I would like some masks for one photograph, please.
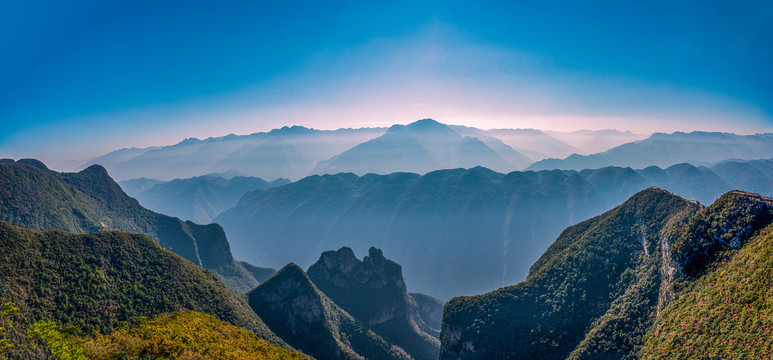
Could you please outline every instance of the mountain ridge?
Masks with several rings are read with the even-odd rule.
[[[6,220],[12,224],[38,230],[49,230],[56,229],[79,233],[112,230],[144,234],[156,240],[162,246],[170,249],[197,265],[208,268],[218,274],[231,286],[242,292],[246,292],[258,283],[250,273],[234,260],[223,228],[217,224],[203,225],[156,213],[141,207],[137,201],[124,193],[118,184],[111,179],[104,168],[98,165],[93,165],[77,173],[59,173],[48,169],[43,163],[36,160],[24,159],[17,162],[6,162],[0,165],[0,183],[3,189],[0,193],[0,220]]]

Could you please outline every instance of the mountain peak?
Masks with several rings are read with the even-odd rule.
[[[190,137],[185,139],[179,143],[177,144],[180,145],[192,145],[197,144],[202,142],[203,141],[199,139],[194,137]]]
[[[79,172],[79,173],[84,174],[100,175],[101,176],[109,177],[109,175],[106,169],[102,166],[98,164],[94,164]]]
[[[315,132],[315,130],[307,127],[296,125],[290,127],[284,126],[278,129],[274,129],[269,132],[269,134],[276,135],[295,135],[306,134]]]
[[[437,121],[432,119],[425,119],[419,120],[405,126],[407,130],[416,131],[452,131],[448,126]]]
[[[294,279],[300,277],[306,277],[306,275],[302,268],[301,268],[296,264],[291,262],[282,268],[278,271],[276,273],[272,278],[282,279],[283,278],[292,278]],[[270,279],[265,282],[271,281]]]
[[[19,159],[17,162],[25,165],[41,169],[42,170],[48,171],[50,170],[44,163],[39,160],[30,158],[25,158],[23,159]]]
[[[371,261],[377,261],[386,260],[386,259],[383,255],[383,251],[380,249],[374,247],[370,247],[369,250],[369,255],[365,257],[364,262],[367,258]]]

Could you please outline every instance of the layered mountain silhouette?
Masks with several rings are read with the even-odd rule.
[[[234,260],[223,229],[217,224],[203,225],[156,213],[144,208],[134,199],[125,194],[100,165],[93,165],[77,173],[60,173],[49,170],[43,163],[29,158],[17,161],[7,160],[0,164],[0,219],[15,225],[38,230],[50,230],[54,229],[82,233],[111,230],[144,234],[156,240],[160,245],[217,274],[231,287],[239,292],[246,292],[258,284],[258,280],[241,263]]]
[[[99,163],[115,178],[121,180],[140,178],[158,179],[164,181],[201,176],[214,173],[258,177],[268,180],[283,178],[297,180],[312,174],[332,174],[350,172],[360,175],[371,173],[413,172],[422,174],[439,169],[482,166],[501,172],[517,170],[580,170],[614,166],[640,168],[655,166],[663,168],[682,163],[704,166],[733,159],[750,160],[773,157],[773,147],[769,145],[773,134],[741,135],[726,133],[700,132],[644,135],[614,130],[583,130],[572,132],[545,131],[530,129],[500,129],[484,130],[471,127],[443,124],[431,119],[423,119],[407,125],[395,125],[389,128],[340,129],[332,131],[293,126],[247,135],[231,135],[201,140],[192,137],[172,146],[121,149],[88,161],[77,170]]]
[[[512,172],[506,175],[483,168],[442,170],[422,175],[405,173],[359,176],[351,174],[312,176],[288,185],[248,194],[233,208],[220,215],[215,221],[224,225],[235,252],[246,260],[263,266],[278,267],[291,260],[308,267],[324,249],[348,246],[357,251],[366,251],[371,246],[382,248],[403,266],[409,286],[413,289],[446,299],[456,295],[479,293],[524,280],[530,266],[559,234],[560,229],[609,210],[643,189],[656,186],[701,203],[711,203],[724,193],[736,189],[771,194],[772,167],[770,160],[725,162],[709,168],[678,164],[665,169],[654,167],[636,170],[630,168],[612,167],[577,172],[569,171]]]
[[[407,173],[359,176],[351,174],[312,176],[291,184],[245,195],[237,206],[218,216],[215,221],[226,228],[234,251],[249,262],[269,267],[282,267],[281,263],[292,261],[308,267],[323,250],[345,246],[364,253],[371,245],[381,248],[402,265],[409,288],[444,299],[462,293],[481,292],[523,279],[530,263],[540,255],[561,228],[604,211],[605,203],[578,174],[568,175],[560,171],[514,173],[503,175],[483,168],[434,171],[423,176]]]
[[[592,154],[602,152],[618,146],[647,138],[650,135],[638,134],[627,131],[621,131],[613,129],[606,129],[604,130],[581,130],[569,132],[551,131],[545,131],[546,134],[567,144],[579,150],[577,154]]]
[[[637,168],[642,168],[650,166],[667,167],[680,163],[690,163],[696,165],[706,165],[731,159],[740,159],[747,160],[773,158],[773,134],[739,135],[727,133],[709,132],[694,132],[688,133],[676,132],[671,134],[656,133],[646,139],[618,146],[603,152],[587,155],[580,155],[574,154],[562,160],[556,159],[547,159],[539,161],[529,166],[526,170],[537,170],[554,169],[575,170],[599,168],[609,166],[617,166]]]
[[[58,230],[41,232],[14,226],[0,220],[0,251],[4,255],[0,265],[0,303],[17,307],[19,311],[11,316],[3,315],[5,321],[11,320],[14,325],[3,330],[3,338],[9,340],[12,348],[2,350],[12,358],[34,359],[44,357],[46,353],[32,346],[28,333],[35,321],[45,320],[68,326],[72,335],[87,336],[96,333],[107,333],[141,317],[155,316],[172,311],[191,310],[212,315],[219,319],[248,330],[273,343],[286,346],[247,305],[242,298],[224,285],[216,276],[158,245],[154,240],[143,235],[111,231],[86,234],[76,234]]]
[[[499,139],[506,144],[527,156],[531,161],[536,161],[548,158],[566,157],[574,153],[582,153],[583,151],[560,140],[550,135],[543,131],[534,129],[493,129],[486,131],[477,131],[487,135]]]
[[[342,129],[331,131],[323,131],[296,126],[273,130],[269,132],[246,135],[232,135],[201,140],[194,138],[187,139],[175,145],[142,149],[122,149],[91,160],[86,164],[103,164],[112,176],[119,180],[123,180],[143,177],[168,181],[173,179],[194,177],[214,173],[223,173],[237,171],[244,176],[252,176],[270,180],[281,178],[298,179],[308,174],[316,164],[358,144],[382,135],[386,129],[380,128]]]
[[[224,211],[234,206],[245,193],[252,191],[265,189],[289,183],[288,179],[278,179],[271,182],[255,177],[236,176],[229,178],[211,175],[185,179],[177,179],[167,182],[159,182],[146,189],[133,194],[125,189],[127,193],[139,201],[142,206],[157,212],[204,224],[212,223],[212,219]],[[119,183],[122,187],[126,186],[133,190],[142,184],[151,182],[147,180],[143,182],[130,180],[128,183],[124,182]]]
[[[523,358],[537,359],[644,358],[726,357],[740,354],[763,355],[769,350],[770,336],[762,335],[761,328],[769,312],[766,307],[752,305],[767,291],[765,272],[772,267],[765,254],[770,251],[770,224],[773,219],[773,199],[736,191],[725,194],[708,208],[658,189],[654,188],[640,192],[620,206],[602,215],[566,229],[535,264],[524,282],[483,295],[453,298],[444,309],[440,359]],[[732,310],[734,315],[725,322],[723,315]],[[750,329],[729,327],[731,323]],[[745,342],[733,347],[740,338]]]
[[[384,135],[354,147],[326,161],[320,162],[312,172],[319,174],[333,174],[343,172],[350,172],[360,175],[369,173],[386,174],[398,171],[414,172],[422,174],[433,170],[450,168],[483,166],[499,171],[508,171],[522,168],[530,162],[522,155],[515,164],[505,161],[502,155],[475,137],[463,137],[448,126],[431,119],[424,119],[408,125],[392,125]],[[511,154],[519,155],[514,150],[510,149]]]
[[[145,178],[167,181],[174,179],[196,177],[214,173],[233,173],[237,175],[259,177],[268,180],[283,178],[294,180],[313,174],[351,172],[363,175],[370,172],[384,174],[399,171],[423,173],[444,168],[484,166],[502,172],[521,170],[533,162],[550,157],[564,157],[574,153],[586,154],[605,150],[628,141],[639,140],[642,136],[613,130],[592,131],[588,130],[572,133],[550,132],[528,129],[507,129],[485,130],[469,127],[442,124],[432,119],[423,119],[407,125],[395,125],[389,128],[367,128],[324,131],[297,126],[285,127],[267,132],[244,135],[231,135],[201,140],[192,137],[172,146],[120,149],[89,161],[76,170],[81,170],[93,164],[101,164],[118,180]]]

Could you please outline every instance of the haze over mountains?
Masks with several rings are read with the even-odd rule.
[[[327,168],[359,168],[366,176],[350,172],[309,176],[294,182],[284,179],[268,182],[256,177],[235,176],[235,169],[174,181],[140,178],[122,183],[144,202],[173,215],[185,216],[214,222],[206,226],[147,210],[118,187],[102,166],[93,165],[77,173],[56,173],[37,160],[0,160],[0,218],[18,226],[79,232],[117,229],[146,234],[188,260],[179,259],[180,277],[191,276],[197,265],[214,271],[216,288],[202,290],[243,299],[217,289],[222,279],[231,289],[245,293],[252,313],[243,314],[245,303],[232,303],[243,315],[252,319],[251,331],[282,346],[292,347],[320,359],[372,358],[372,359],[499,358],[506,355],[545,359],[586,358],[590,354],[636,359],[639,353],[651,355],[668,346],[675,354],[680,348],[650,329],[674,329],[690,310],[707,311],[701,304],[716,301],[710,286],[694,281],[707,273],[719,282],[724,273],[713,273],[719,259],[742,250],[751,238],[767,244],[765,226],[773,221],[773,200],[733,189],[773,193],[773,161],[726,159],[708,167],[686,163],[638,168],[609,166],[594,169],[514,171],[505,174],[482,166],[464,168],[466,161],[490,161],[493,167],[506,163],[502,141],[479,133],[480,138],[459,133],[471,133],[477,130],[443,125],[431,120],[393,127],[382,135],[318,163]],[[767,135],[674,134],[655,140],[653,137],[616,148],[647,146],[651,141],[698,149],[694,154],[714,150],[707,158],[765,152]],[[12,226],[6,231],[17,245],[23,239],[35,239],[33,249],[53,237],[80,249],[106,238],[81,236],[66,233],[24,233],[17,237]],[[462,167],[422,173],[394,172],[387,175],[371,174],[366,159],[377,159],[386,168],[407,164],[428,169],[453,163]],[[444,310],[443,330],[438,321],[442,301],[420,293],[408,293],[408,288],[444,299],[485,292],[526,279],[526,282],[474,297],[454,298]],[[686,294],[673,282],[701,289],[692,303],[672,303],[672,298]],[[755,298],[743,295],[739,314],[747,311],[756,316]],[[89,258],[88,266],[110,267],[112,262],[100,253]],[[122,252],[127,238],[119,232],[107,237]],[[161,309],[163,312],[182,310],[176,299]],[[142,280],[120,276],[124,289]],[[416,159],[397,150],[412,149],[419,155]],[[151,250],[130,261],[157,256]],[[187,302],[204,313],[213,309]],[[368,251],[368,256],[360,261],[354,253]],[[744,265],[732,261],[728,266],[736,270]],[[86,268],[88,277],[102,270]],[[397,261],[386,260],[381,249]],[[694,199],[713,206],[705,209]],[[754,255],[740,252],[742,260]],[[109,278],[105,287],[119,281]],[[127,241],[150,241],[142,237]]]
[[[135,198],[145,207],[164,214],[172,214],[183,219],[205,224],[211,223],[213,218],[229,208],[233,207],[244,194],[251,191],[261,190],[289,183],[288,179],[278,179],[271,182],[255,177],[236,176],[229,178],[213,175],[207,175],[186,179],[177,179],[167,182],[138,179],[130,180],[119,183],[127,194]]]
[[[325,293],[319,290],[302,269],[290,263],[277,273],[234,260],[220,225],[199,225],[146,210],[121,191],[101,166],[94,165],[78,173],[57,173],[38,161],[3,159],[0,163],[0,249],[6,256],[0,267],[0,298],[4,302],[3,320],[8,325],[7,310],[19,304],[18,325],[8,331],[0,329],[0,341],[14,345],[0,350],[26,358],[49,358],[67,353],[113,353],[119,343],[128,353],[177,357],[182,351],[202,351],[202,347],[237,352],[245,350],[238,344],[215,346],[204,336],[211,331],[238,331],[197,312],[208,314],[248,330],[259,337],[292,350],[287,342],[320,359],[416,359],[437,359],[442,302],[427,295],[407,292],[400,265],[385,258],[380,250],[371,247],[369,255],[360,262],[349,248],[323,254],[309,272]],[[258,341],[246,332],[238,335],[265,353],[291,355],[289,351]],[[145,350],[126,342],[127,330],[123,324],[134,323],[135,331],[151,331],[139,340]],[[49,342],[46,352],[32,352],[31,343],[39,337]],[[116,228],[145,232],[154,237],[108,230]],[[242,298],[222,282],[239,291],[250,285],[251,292]],[[17,227],[5,221],[41,229],[63,229],[43,232]],[[82,326],[59,334],[57,324]],[[152,331],[142,317],[155,316]],[[189,337],[182,344],[172,345],[182,334]],[[341,280],[353,285],[339,290]],[[81,235],[61,230],[84,232],[100,231]],[[197,324],[183,324],[180,316]],[[35,322],[42,317],[51,323]],[[107,349],[98,343],[111,342]],[[320,301],[314,309],[313,299]]]
[[[556,159],[547,159],[539,161],[529,166],[526,170],[538,170],[557,169],[574,170],[591,169],[609,166],[623,166],[637,168],[643,168],[649,166],[667,167],[679,163],[691,163],[695,165],[709,165],[714,163],[731,159],[739,159],[748,160],[769,158],[773,157],[773,134],[739,135],[727,133],[693,132],[688,133],[676,132],[672,134],[656,133],[646,139],[618,146],[603,152],[586,156],[574,154],[562,160]]]
[[[246,194],[235,207],[218,216],[214,221],[224,226],[235,253],[249,262],[268,267],[282,267],[281,263],[291,261],[306,266],[316,259],[318,252],[347,245],[359,253],[374,245],[389,252],[403,266],[409,286],[413,289],[444,299],[457,295],[479,293],[523,280],[531,263],[537,259],[563,228],[594,216],[621,203],[637,192],[652,186],[658,186],[702,203],[711,203],[728,190],[740,189],[773,195],[773,161],[762,161],[728,162],[709,168],[680,164],[664,169],[653,167],[638,170],[616,167],[580,171],[554,171],[498,173],[484,168],[441,170],[422,175],[407,173],[358,176],[351,174],[313,176],[282,186]]]
[[[732,159],[749,160],[773,157],[772,134],[742,135],[702,132],[643,135],[611,130],[563,132],[526,129],[503,129],[483,130],[472,127],[443,124],[431,119],[423,119],[407,125],[395,125],[389,128],[338,129],[334,131],[309,129],[301,126],[285,127],[268,132],[245,135],[232,135],[202,140],[191,138],[171,146],[121,149],[91,160],[77,169],[82,169],[92,164],[102,164],[114,178],[122,181],[140,178],[163,181],[210,175],[259,177],[268,181],[285,178],[295,181],[309,175],[348,172],[363,175],[368,173],[385,174],[396,172],[413,172],[421,174],[440,169],[482,166],[503,173],[520,170],[578,170],[615,166],[643,168],[653,165],[663,168],[684,162],[696,165],[709,165]]]

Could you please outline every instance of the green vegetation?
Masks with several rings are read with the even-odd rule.
[[[89,359],[84,354],[84,350],[76,337],[72,333],[75,328],[59,329],[55,322],[47,321],[37,321],[30,329],[28,337],[31,340],[41,340],[45,341],[45,345],[55,357],[61,360],[85,360]]]
[[[113,230],[143,234],[156,240],[160,245],[193,262],[214,272],[233,289],[243,293],[253,288],[259,283],[241,263],[234,260],[223,229],[218,224],[200,225],[156,213],[144,208],[134,199],[126,195],[101,166],[94,165],[78,173],[60,173],[49,170],[37,160],[26,159],[15,162],[0,163],[0,219],[17,226],[39,230],[60,230],[79,233]]]
[[[32,325],[29,336],[31,340],[41,340],[36,346],[45,346],[59,360],[155,359],[274,360],[309,359],[305,355],[272,345],[248,331],[217,319],[211,316],[192,311],[183,311],[162,314],[153,319],[140,317],[132,328],[125,326],[106,335],[96,334],[95,336],[78,338],[72,334],[72,328],[60,328],[52,321],[40,321]]]
[[[701,210],[699,205],[657,190],[648,190],[638,194],[619,207],[599,217],[568,228],[533,266],[530,275],[524,283],[475,297],[455,298],[445,306],[441,359],[501,358],[567,359],[765,359],[773,355],[773,295],[771,280],[773,270],[773,200],[758,195],[735,191],[726,194],[709,207]]]
[[[645,339],[643,349],[640,354],[642,359],[769,359],[773,354],[773,270],[773,227],[767,227],[757,236],[751,239],[746,246],[739,250],[724,253],[703,277],[686,285],[679,297],[663,311],[662,318],[655,325]]]
[[[272,342],[282,344],[248,306],[243,299],[225,286],[216,276],[158,245],[148,237],[117,232],[102,232],[82,235],[56,231],[42,232],[19,228],[0,220],[0,283],[2,287],[0,303],[14,302],[19,309],[15,316],[14,328],[5,330],[5,338],[13,348],[7,351],[11,358],[45,358],[45,353],[30,348],[27,334],[33,324],[42,320],[74,327],[73,336],[83,336],[98,333],[107,333],[140,316],[153,316],[170,311],[193,310],[209,314],[251,331]]]
[[[479,296],[453,298],[444,308],[441,359],[471,359],[476,358],[527,359],[604,358],[634,358],[641,337],[651,325],[657,306],[663,243],[701,207],[657,188],[638,193],[622,205],[600,216],[568,228],[533,266],[525,282]]]
[[[14,347],[9,341],[6,337],[7,332],[14,328],[14,323],[13,319],[15,314],[20,310],[16,307],[14,303],[5,303],[0,311],[0,359],[4,360],[8,358],[4,354],[10,351]]]
[[[724,195],[704,211],[691,219],[688,226],[674,243],[673,248],[673,256],[681,268],[684,274],[690,277],[697,277],[703,274],[709,264],[713,262],[725,251],[739,248],[758,230],[773,221],[773,200],[756,195],[738,191],[734,191]]]
[[[175,359],[229,359],[250,360],[309,359],[305,355],[272,345],[250,332],[217,319],[211,316],[192,311],[166,313],[150,320],[140,321],[131,329],[119,329],[108,335],[101,335],[88,339],[82,339],[80,343],[89,359],[102,360],[121,358],[126,359],[162,358]]]

